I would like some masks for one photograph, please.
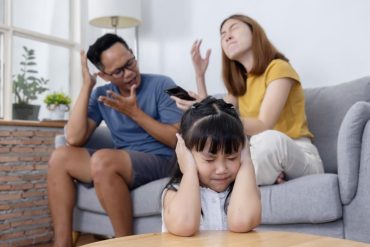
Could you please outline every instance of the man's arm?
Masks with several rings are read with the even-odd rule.
[[[66,129],[66,139],[68,144],[74,146],[79,146],[83,145],[88,138],[96,127],[95,121],[88,119],[88,113],[87,115],[89,98],[92,90],[95,85],[96,81],[96,76],[91,76],[88,69],[87,64],[87,59],[84,51],[80,51],[83,80],[83,85],[76,102],[75,103],[71,112],[70,118],[67,124]]]
[[[176,145],[176,134],[179,127],[179,123],[173,124],[165,124],[158,121],[154,119],[143,111],[137,106],[136,91],[136,85],[132,85],[130,92],[130,95],[127,97],[117,94],[111,91],[106,92],[108,96],[100,96],[98,100],[102,102],[106,105],[130,117],[134,121],[149,134],[154,138],[160,142],[174,149]]]
[[[163,143],[172,148],[175,148],[177,142],[176,138],[176,134],[178,131],[179,127],[179,123],[174,124],[172,125],[168,124],[164,124],[154,119],[148,115],[140,109],[138,109],[137,113],[135,113],[132,117],[133,120],[139,125],[149,134],[154,138],[160,142]]]

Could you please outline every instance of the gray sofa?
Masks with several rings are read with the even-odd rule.
[[[307,176],[292,180],[280,185],[265,186],[261,187],[262,205],[262,224],[257,229],[266,230],[291,231],[316,234],[361,241],[370,243],[370,103],[370,76],[349,82],[327,87],[309,89],[305,89],[306,109],[309,127],[315,136],[314,142],[320,152],[325,168],[325,174]],[[162,189],[168,180],[161,179],[142,186],[132,191],[134,223],[134,230],[135,234],[161,231],[160,198]],[[78,195],[74,213],[74,222],[73,229],[76,231],[107,235],[114,235],[109,219],[100,205],[93,188],[89,188],[81,184],[76,184],[78,191]],[[103,127],[99,127],[85,146],[92,148],[112,147],[109,131]],[[64,137],[59,135],[56,139],[56,147],[64,144]]]

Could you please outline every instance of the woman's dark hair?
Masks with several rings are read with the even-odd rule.
[[[209,140],[210,144],[208,152],[215,154],[221,150],[224,154],[231,154],[239,151],[240,147],[244,147],[245,142],[245,138],[243,126],[235,107],[231,104],[226,103],[223,99],[217,99],[213,97],[208,97],[198,103],[195,103],[192,107],[185,112],[182,118],[179,131],[183,138],[186,146],[189,150],[193,150],[200,152],[204,150],[207,140]],[[172,190],[176,190],[177,189],[173,186],[180,183],[182,176],[178,162],[177,164],[173,176],[165,188]],[[228,198],[232,190],[233,184],[232,182],[230,192],[227,197]]]
[[[113,46],[116,43],[120,43],[126,48],[130,51],[130,49],[126,42],[119,36],[115,34],[109,33],[107,33],[96,40],[95,43],[90,46],[87,53],[87,57],[99,70],[103,71],[104,67],[101,62],[101,54],[106,50]]]

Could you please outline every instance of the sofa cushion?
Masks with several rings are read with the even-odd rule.
[[[142,217],[146,216],[157,215],[161,213],[161,193],[163,189],[169,180],[169,178],[164,178],[159,180],[153,181],[137,188],[131,192],[131,196],[133,205],[133,217]],[[79,209],[102,214],[106,214],[100,203],[96,195],[94,187],[90,187],[83,185],[85,184],[77,183],[78,196],[76,205]]]
[[[358,180],[359,174],[352,171],[359,171],[360,160],[363,138],[368,138],[363,135],[365,126],[370,118],[370,104],[366,102],[358,102],[350,108],[346,114],[339,131],[338,142],[338,171],[340,191],[343,204],[349,204],[355,195],[358,187]]]
[[[262,210],[262,224],[275,224],[308,223],[324,223],[334,221],[342,217],[342,207],[339,193],[338,178],[336,174],[316,174],[314,175],[310,175],[291,180],[279,185],[263,186],[261,188]]]
[[[324,165],[325,172],[333,173],[337,173],[337,141],[339,128],[346,113],[351,106],[358,101],[365,101],[370,102],[370,77],[366,77],[352,81],[332,86],[309,89],[305,89],[306,111],[309,129],[313,133],[315,137],[313,141],[318,149]]]

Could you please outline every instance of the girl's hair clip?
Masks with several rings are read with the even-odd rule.
[[[226,106],[231,109],[235,109],[235,106],[234,105],[230,103],[226,103]]]
[[[191,109],[195,109],[199,107],[201,105],[198,101],[197,103],[194,103],[191,107]]]

